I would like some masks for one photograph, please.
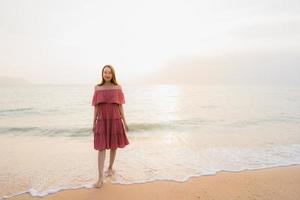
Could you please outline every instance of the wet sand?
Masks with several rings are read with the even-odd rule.
[[[60,192],[43,197],[33,197],[28,194],[24,194],[10,198],[10,200],[30,200],[34,199],[61,200],[89,200],[100,199],[111,200],[115,199],[124,200],[147,200],[151,199],[160,200],[165,200],[169,199],[176,200],[192,199],[215,200],[235,200],[239,199],[252,200],[256,200],[260,199],[265,200],[296,200],[300,199],[300,165],[272,168],[257,170],[247,170],[240,172],[220,172],[215,175],[196,177],[191,178],[185,182],[165,181],[156,181],[149,183],[125,185],[117,184],[113,184],[107,181],[103,187],[99,189],[94,188],[88,189],[65,190]]]

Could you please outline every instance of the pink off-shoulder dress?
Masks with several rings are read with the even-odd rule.
[[[94,134],[94,149],[97,150],[111,149],[122,148],[129,144],[128,138],[127,138],[121,114],[119,107],[120,104],[125,104],[124,94],[120,85],[109,89],[102,87],[97,86],[95,89],[92,101],[92,105],[95,106],[100,103],[100,109],[98,109],[97,118]]]

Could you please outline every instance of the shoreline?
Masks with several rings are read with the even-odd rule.
[[[47,199],[51,200],[62,199],[98,199],[102,196],[105,199],[114,199],[118,198],[127,199],[193,199],[249,199],[300,199],[300,192],[298,188],[300,188],[300,164],[291,164],[293,165],[270,167],[259,169],[247,169],[239,171],[220,171],[214,174],[195,176],[191,176],[186,180],[181,182],[173,180],[158,180],[142,183],[125,184],[106,182],[102,188],[87,188],[81,187],[77,189],[63,189],[59,191],[42,197],[36,196],[31,196],[28,192],[16,195],[12,197],[2,199],[16,200]]]

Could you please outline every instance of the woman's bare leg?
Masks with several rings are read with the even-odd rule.
[[[104,176],[103,171],[105,159],[106,151],[105,149],[101,151],[98,151],[98,170],[99,174],[98,181],[96,184],[96,187],[102,187],[103,183]]]
[[[112,176],[114,173],[113,166],[116,155],[116,153],[117,149],[111,149],[110,152],[110,160],[108,170],[108,176]]]

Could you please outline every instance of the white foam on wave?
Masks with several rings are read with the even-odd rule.
[[[241,172],[251,170],[259,170],[272,168],[277,167],[286,167],[291,166],[300,165],[300,162],[296,164],[277,165],[261,168],[247,168],[236,170],[222,170],[214,172],[209,172],[202,174],[196,174],[183,177],[180,179],[160,178],[156,178],[149,180],[140,180],[131,182],[115,181],[110,181],[114,184],[128,185],[135,184],[141,184],[150,183],[158,181],[172,181],[179,182],[183,183],[190,180],[192,178],[198,178],[204,176],[211,176],[215,175],[220,172],[240,173]],[[71,190],[84,188],[88,189],[95,188],[92,183],[85,183],[87,184],[80,185],[73,187],[52,188],[46,191],[39,191],[33,188],[31,188],[27,191],[17,193],[12,195],[6,196],[1,197],[0,199],[8,199],[15,196],[21,195],[27,193],[34,197],[42,197],[62,191],[67,190]]]

